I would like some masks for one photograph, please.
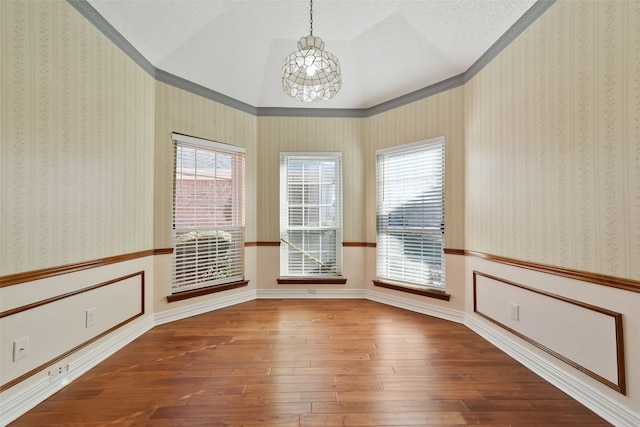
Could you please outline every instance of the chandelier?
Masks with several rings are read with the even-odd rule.
[[[325,100],[333,98],[341,88],[342,80],[339,61],[336,56],[324,50],[324,43],[321,38],[313,36],[313,0],[310,0],[310,34],[300,39],[297,45],[299,49],[286,57],[282,66],[282,82],[284,92],[296,99],[306,102]]]

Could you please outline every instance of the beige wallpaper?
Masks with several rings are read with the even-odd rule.
[[[259,157],[257,166],[259,180],[257,184],[258,202],[258,241],[279,241],[279,152],[315,152],[330,151],[341,152],[343,156],[343,242],[364,242],[363,208],[364,198],[363,155],[361,145],[361,133],[362,119],[344,118],[302,118],[280,117],[258,117],[258,137]]]
[[[175,132],[246,148],[246,228],[245,241],[256,241],[256,176],[258,154],[256,148],[256,117],[163,83],[156,82],[155,141],[155,178],[154,243],[156,248],[164,248],[171,247],[172,206],[173,154],[171,134]]]
[[[343,151],[345,158],[345,241],[375,241],[375,149],[443,135],[446,139],[446,247],[475,250],[522,259],[632,278],[640,277],[640,82],[640,6],[638,2],[558,2],[466,85],[366,119],[256,117],[153,80],[64,1],[1,1],[0,6],[2,74],[1,217],[2,275],[157,247],[170,247],[172,158],[170,133],[178,132],[247,147],[247,241],[275,241],[278,237],[278,152],[283,151]]]
[[[376,235],[376,191],[375,187],[376,179],[375,152],[379,149],[440,136],[445,136],[445,244],[446,248],[465,249],[465,233],[464,216],[465,190],[464,185],[465,173],[464,90],[460,87],[366,119],[364,126],[363,150],[365,165],[365,178],[366,204],[365,208],[366,234],[366,241],[375,243]]]
[[[153,142],[154,80],[64,1],[24,1],[2,0],[0,4],[0,69],[2,93],[0,101],[1,138],[0,173],[1,206],[0,229],[1,260],[0,275],[26,271],[143,250],[152,248],[153,184]]]
[[[466,248],[519,259],[640,280],[640,2],[578,2],[560,1],[552,7],[470,82],[465,86],[467,162],[466,167]]]

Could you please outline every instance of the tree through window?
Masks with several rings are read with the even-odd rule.
[[[243,280],[244,228],[244,148],[237,147],[173,133],[175,156],[173,219],[173,293],[219,284]]]

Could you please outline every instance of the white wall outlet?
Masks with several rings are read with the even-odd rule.
[[[96,307],[93,307],[86,310],[86,326],[87,328],[92,326],[95,325],[96,321]]]
[[[515,303],[511,302],[509,303],[510,317],[510,318],[517,321],[519,320],[519,305]]]
[[[27,336],[14,341],[13,344],[13,360],[14,362],[24,358],[28,356],[29,352],[29,337]]]
[[[53,381],[60,376],[63,376],[67,374],[69,370],[69,365],[67,364],[63,364],[65,365],[61,365],[51,368],[49,371],[49,377],[50,381]]]

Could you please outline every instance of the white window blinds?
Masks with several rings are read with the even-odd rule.
[[[342,194],[341,171],[341,153],[309,153],[301,154],[281,153],[280,162],[280,272],[281,276],[301,277],[308,276],[340,276],[342,272]]]
[[[430,288],[444,289],[444,192],[444,137],[377,151],[377,274],[379,279],[387,279]]]
[[[219,284],[243,280],[244,224],[244,149],[237,147],[173,133],[175,156],[175,173],[173,197],[173,293]]]

